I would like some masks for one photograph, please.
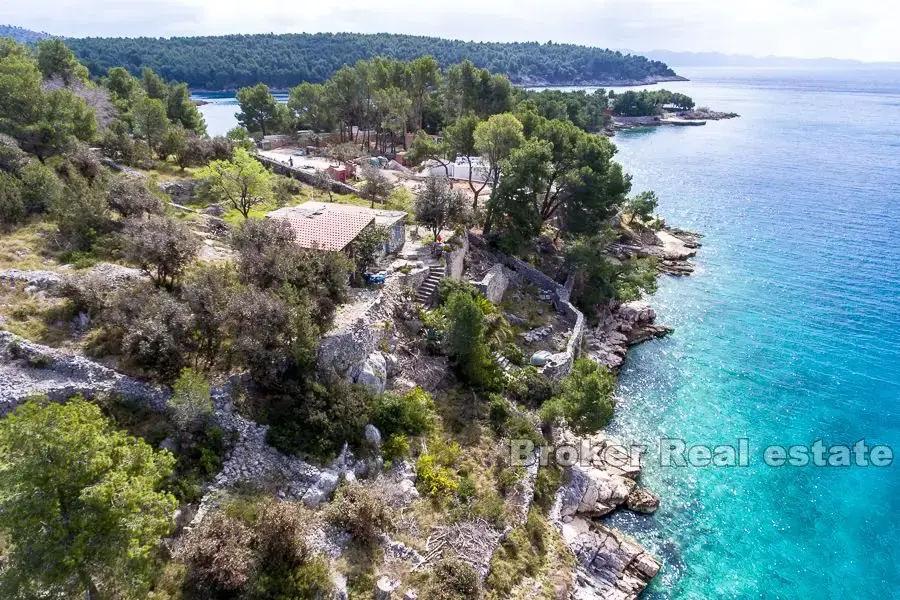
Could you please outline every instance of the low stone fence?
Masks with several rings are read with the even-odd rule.
[[[521,260],[490,248],[481,236],[474,234],[469,234],[469,240],[475,246],[489,252],[497,258],[500,262],[525,280],[543,290],[550,291],[553,295],[554,306],[563,317],[572,324],[573,328],[568,340],[565,351],[552,355],[551,359],[543,369],[543,373],[553,379],[561,379],[571,372],[574,361],[579,355],[585,331],[585,319],[583,313],[570,302],[571,291],[575,281],[571,279],[563,285]]]
[[[264,156],[255,155],[256,159],[266,166],[272,169],[275,173],[292,177],[302,182],[312,186],[316,184],[314,171],[291,166]],[[338,181],[332,181],[332,191],[339,194],[350,194],[359,193],[358,189],[345,183]]]

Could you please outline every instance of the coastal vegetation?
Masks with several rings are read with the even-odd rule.
[[[102,76],[112,67],[123,66],[136,76],[147,66],[167,78],[187,82],[191,88],[213,90],[235,89],[263,83],[283,90],[302,82],[321,83],[330,78],[344,65],[381,56],[401,61],[411,61],[430,54],[444,69],[467,58],[480,68],[507,75],[515,84],[548,85],[608,84],[627,82],[650,82],[676,78],[675,72],[663,63],[640,56],[592,47],[553,43],[479,43],[428,37],[391,34],[318,33],[314,34],[268,34],[158,38],[83,38],[65,40],[95,76]]]
[[[540,443],[555,426],[586,435],[604,427],[612,416],[614,375],[590,360],[577,360],[570,375],[554,380],[525,363],[536,354],[521,335],[550,322],[536,291],[520,283],[518,309],[497,305],[467,282],[446,278],[437,286],[435,302],[420,302],[406,289],[379,319],[382,365],[365,365],[380,387],[351,372],[319,372],[320,343],[350,299],[373,298],[360,277],[372,268],[388,234],[373,227],[338,253],[300,247],[285,220],[258,218],[273,208],[321,198],[369,207],[401,208],[431,235],[428,251],[453,254],[469,235],[488,252],[505,252],[554,282],[572,280],[572,298],[592,323],[602,311],[655,289],[654,262],[613,253],[626,213],[633,231],[649,223],[657,198],[631,194],[631,178],[615,160],[616,146],[600,130],[614,95],[516,91],[508,78],[465,61],[445,68],[428,55],[404,62],[380,57],[340,68],[329,80],[292,88],[288,104],[276,103],[267,85],[257,82],[238,92],[241,126],[222,138],[210,138],[185,86],[144,67],[138,77],[115,65],[94,79],[60,40],[45,40],[32,49],[6,40],[0,46],[0,238],[18,246],[2,258],[16,268],[37,264],[61,282],[55,292],[2,288],[12,323],[27,322],[75,357],[96,359],[91,372],[114,368],[115,378],[164,397],[163,406],[142,405],[116,393],[26,402],[0,423],[0,581],[22,598],[54,594],[167,600],[212,598],[316,598],[332,593],[335,569],[345,574],[350,597],[372,597],[385,537],[401,535],[423,553],[422,532],[469,523],[499,535],[487,578],[449,553],[410,578],[432,598],[505,597],[520,583],[550,573],[557,535],[537,509],[520,511],[526,473],[500,451],[512,439]],[[274,133],[296,134],[300,128],[318,130],[332,165],[365,165],[339,200],[329,174],[317,174],[314,187],[272,172],[253,141]],[[186,529],[172,517],[177,503],[192,516],[209,484],[252,442],[277,464],[303,464],[287,483],[274,475],[225,489],[199,525]],[[374,488],[344,468],[341,488],[333,468],[350,453],[383,485],[384,463],[403,469],[410,510],[398,518],[385,498],[400,485]],[[382,152],[399,161],[408,133],[415,133],[406,162],[436,170],[414,193],[374,166]],[[346,563],[338,567],[308,533],[342,531]],[[386,390],[387,353],[420,363],[404,367],[412,385]],[[439,173],[456,160],[484,170],[482,181],[447,182]],[[547,507],[561,478],[554,471],[536,480],[540,506]],[[11,345],[10,359],[38,371],[53,362]],[[307,477],[312,465],[331,488],[289,488]],[[654,106],[687,102],[682,98],[655,96]],[[170,554],[160,538],[172,534],[178,551]],[[53,463],[50,473],[36,474],[47,455]],[[87,558],[84,545],[104,549]]]

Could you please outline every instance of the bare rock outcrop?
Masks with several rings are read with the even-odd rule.
[[[619,368],[623,363],[629,347],[647,340],[665,336],[673,331],[670,327],[656,323],[656,313],[649,303],[640,300],[617,305],[611,305],[598,312],[598,325],[589,331],[586,337],[589,355],[595,361],[614,370]]]
[[[577,518],[562,525],[561,530],[563,538],[572,550],[577,560],[574,589],[569,600],[635,600],[659,571],[661,563],[638,543],[621,532],[581,518]]]

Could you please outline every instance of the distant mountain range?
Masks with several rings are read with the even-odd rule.
[[[714,52],[679,52],[664,50],[654,50],[642,52],[635,52],[651,59],[663,62],[674,67],[785,67],[859,67],[879,65],[889,65],[900,66],[900,63],[872,63],[849,59],[824,58],[808,59],[772,56],[758,57],[749,55],[729,54]]]
[[[15,26],[9,25],[0,25],[0,38],[5,37],[10,37],[20,43],[34,43],[46,38],[53,37],[51,34],[44,32],[38,32]]]

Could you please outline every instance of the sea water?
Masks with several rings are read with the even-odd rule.
[[[656,599],[780,598],[863,599],[900,598],[900,480],[898,467],[767,467],[762,454],[769,445],[853,444],[862,439],[900,451],[900,69],[814,70],[685,70],[692,81],[664,86],[691,95],[699,104],[742,114],[740,118],[689,128],[662,127],[617,134],[618,158],[634,177],[634,191],[656,190],[667,223],[705,234],[694,276],[662,279],[652,302],[662,322],[676,327],[671,337],[642,344],[630,352],[619,383],[620,403],[612,427],[616,436],[650,446],[641,482],[662,496],[661,510],[649,517],[620,514],[609,520],[634,536],[665,561],[662,572],[644,596]],[[687,445],[736,445],[739,438],[749,439],[751,460],[748,467],[661,467],[657,447],[659,438],[683,439]]]

